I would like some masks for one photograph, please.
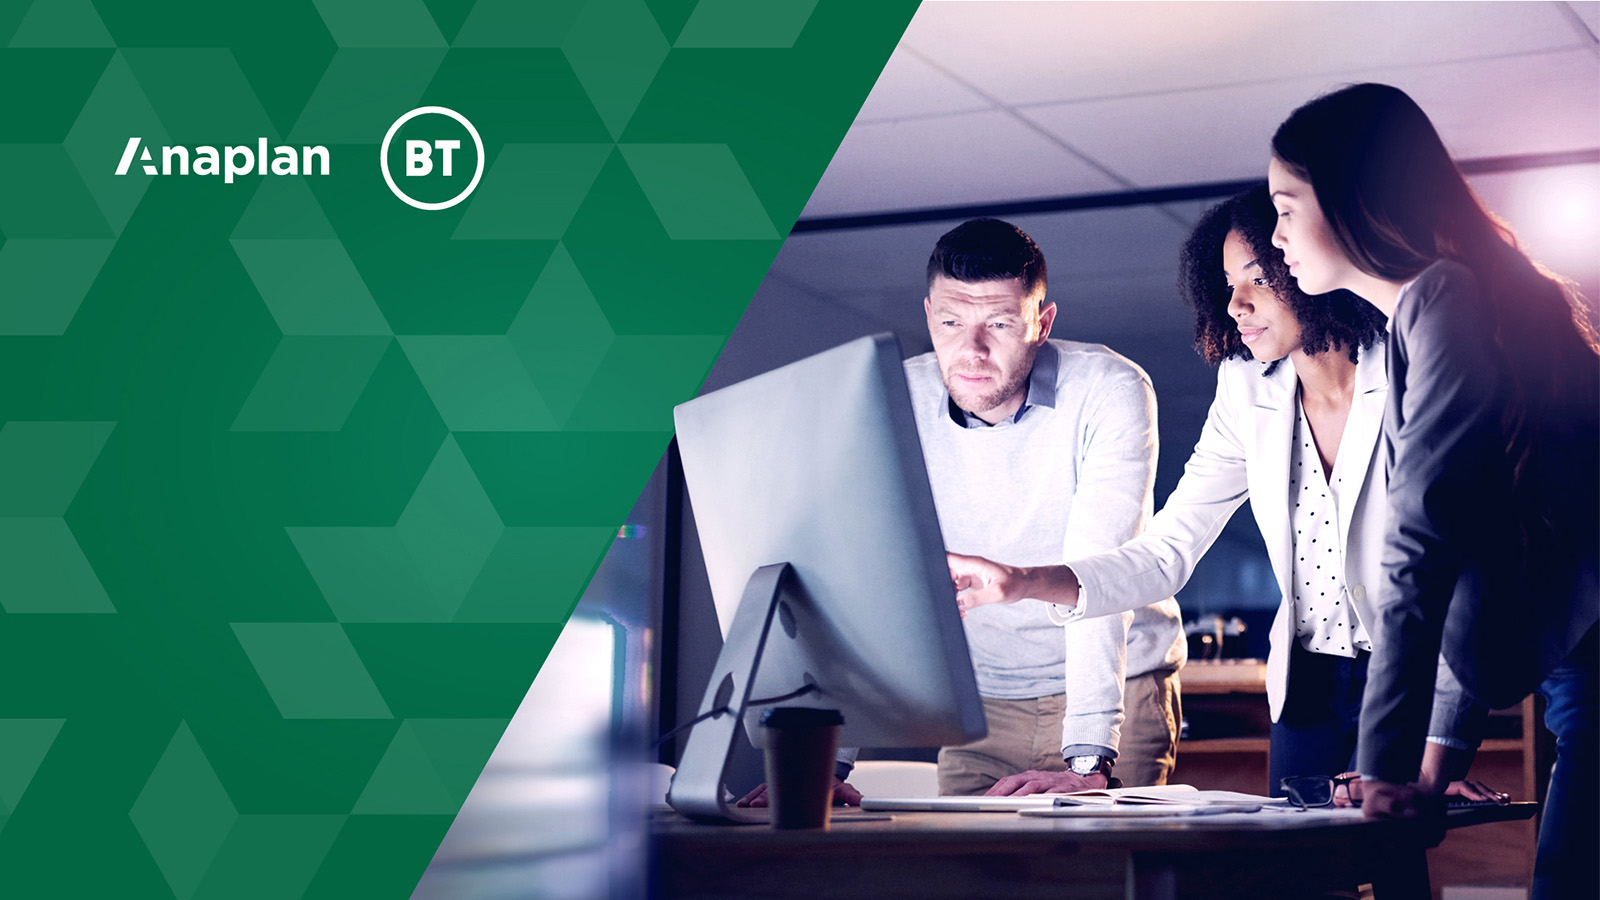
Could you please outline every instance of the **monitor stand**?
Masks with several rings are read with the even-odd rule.
[[[752,708],[811,691],[807,688],[786,697],[752,702],[752,686],[775,619],[781,619],[784,630],[792,633],[793,621],[782,600],[793,588],[793,570],[787,562],[760,567],[749,579],[707,686],[698,716],[711,716],[692,727],[666,799],[678,813],[702,821],[729,823],[768,823],[768,811],[732,806],[723,794],[726,775],[743,719]]]

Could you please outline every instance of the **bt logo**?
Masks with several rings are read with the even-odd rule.
[[[431,154],[432,149],[436,148],[443,151],[443,161],[442,172],[445,177],[452,176],[453,151],[459,149],[461,144],[460,140],[435,140],[430,147],[429,142],[421,140],[406,140],[406,176],[410,177],[427,175],[431,172],[433,165]]]
[[[470,195],[480,181],[485,165],[483,143],[475,127],[460,113],[441,106],[428,106],[411,110],[396,120],[385,135],[380,153],[381,172],[389,188],[399,199],[418,209],[437,210],[453,207]],[[401,185],[393,174],[397,169],[400,173]]]

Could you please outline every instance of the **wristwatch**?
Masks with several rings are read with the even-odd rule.
[[[1097,773],[1105,776],[1109,785],[1111,778],[1112,761],[1105,757],[1097,755],[1072,756],[1067,760],[1069,771],[1077,775],[1085,777]]]

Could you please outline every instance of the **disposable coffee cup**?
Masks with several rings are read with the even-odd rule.
[[[843,722],[843,716],[836,710],[779,707],[769,710],[760,717],[766,739],[765,768],[772,827],[776,829],[827,829],[830,819],[836,758]]]

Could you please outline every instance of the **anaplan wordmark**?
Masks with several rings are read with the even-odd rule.
[[[270,147],[270,164],[268,138],[259,137],[254,148],[248,145],[226,145],[221,150],[208,144],[191,148],[179,145],[159,147],[160,164],[158,168],[151,148],[143,144],[141,137],[129,137],[115,172],[118,176],[127,174],[136,157],[143,163],[142,170],[146,175],[222,175],[225,183],[232,184],[236,176],[255,174],[266,176],[269,171],[275,175],[327,175],[331,166],[328,148],[320,145],[304,145],[298,148],[280,145]]]

